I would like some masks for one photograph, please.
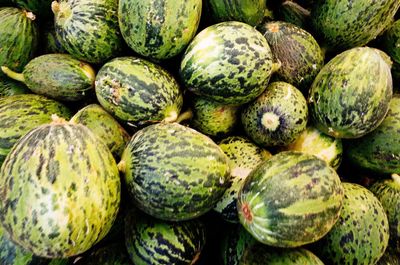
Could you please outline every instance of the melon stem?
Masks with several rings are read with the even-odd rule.
[[[178,114],[176,110],[174,110],[170,112],[169,111],[168,116],[165,117],[162,121],[162,122],[171,123],[176,121],[178,117]]]
[[[179,115],[175,122],[180,123],[183,121],[188,120],[189,120],[193,117],[193,113],[191,109],[188,110],[184,112]]]
[[[281,62],[279,59],[278,61],[272,64],[272,73],[274,73],[278,71],[281,67]]]
[[[18,73],[13,71],[6,66],[1,66],[1,70],[9,77],[17,81],[19,81],[25,83],[25,79],[23,74],[22,73]]]
[[[117,167],[119,171],[119,172],[124,173],[125,173],[126,169],[126,165],[125,161],[121,160],[117,165]]]
[[[57,14],[60,10],[60,5],[57,1],[53,1],[51,4],[51,9],[54,14]]]

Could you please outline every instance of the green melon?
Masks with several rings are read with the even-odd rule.
[[[48,23],[44,23],[42,26],[41,39],[42,37],[41,46],[41,50],[43,54],[56,53],[64,53],[62,54],[68,53],[62,46],[62,45],[58,39],[57,40],[55,28],[53,19],[50,21],[45,21]]]
[[[309,24],[310,10],[301,6],[296,2],[291,1],[293,0],[286,0],[284,1],[283,1],[278,11],[278,18],[283,21],[293,24],[299,27],[304,29],[308,29]]]
[[[290,144],[299,136],[306,127],[308,116],[308,109],[306,100],[300,90],[288,83],[279,81],[280,82],[272,82],[266,89],[257,99],[243,107],[241,114],[241,120],[245,133],[257,144],[263,146],[281,146]]]
[[[224,104],[237,105],[243,104],[252,100],[262,93],[266,86],[274,69],[271,49],[262,34],[249,25],[241,22],[233,21],[229,21],[212,25],[202,30],[190,43],[183,56],[180,66],[180,76],[185,87],[194,93],[208,98]]]
[[[325,237],[319,241],[315,248],[316,253],[328,264],[346,265],[347,264],[374,264],[380,259],[388,245],[389,235],[389,228],[387,216],[379,200],[367,189],[360,185],[353,183],[346,182],[342,183],[344,190],[343,206],[340,214],[340,218]]]
[[[378,198],[382,205],[388,218],[389,223],[390,241],[390,246],[398,253],[400,253],[400,176],[396,174],[393,174],[391,179],[383,179],[376,182],[369,188],[374,194]]]
[[[239,114],[240,110],[238,106],[231,106],[223,104],[201,97],[196,96],[191,99],[191,104],[190,106],[193,113],[193,116],[190,121],[190,126],[199,131],[203,133],[212,137],[220,138],[231,134],[237,129],[240,122],[240,118]]]
[[[304,248],[288,249],[276,248],[272,248],[260,243],[259,244],[255,244],[247,249],[244,253],[239,263],[239,265],[299,265],[324,265],[324,263],[314,254],[310,251]]]
[[[219,146],[206,136],[192,129],[176,123],[161,123],[145,127],[134,134],[123,153],[119,167],[123,173],[124,179],[133,202],[139,209],[157,218],[177,221],[195,218],[209,211],[221,197],[226,189],[230,171],[227,158]]]
[[[139,54],[152,59],[167,59],[175,56],[183,51],[194,36],[199,25],[202,8],[202,0],[162,0],[158,1],[144,0],[119,0],[118,16],[121,33],[129,47]]]
[[[53,1],[51,6],[55,17],[55,26],[57,38],[65,49],[77,59],[96,64],[104,63],[114,57],[119,55],[123,46],[123,39],[119,30],[117,13],[118,3],[116,0],[63,0],[59,1]]]
[[[52,122],[51,116],[54,114],[67,119],[71,118],[71,111],[65,106],[58,102],[39,95],[24,94],[20,95],[16,95],[0,98],[0,165],[2,164],[6,156],[17,140],[23,136],[32,129],[37,127],[43,124]]]
[[[38,28],[35,21],[36,17],[33,13],[20,9],[12,7],[0,7],[0,52],[0,66],[6,66],[16,71],[22,71],[23,67],[34,57],[38,46],[39,36]],[[5,75],[0,71],[0,77]]]
[[[73,58],[70,54],[46,54],[34,58],[26,64],[22,73],[17,73],[4,66],[1,67],[2,71],[10,77],[18,81],[25,83],[29,89],[35,93],[59,100],[66,101],[76,101],[84,99],[90,92],[93,89],[95,77],[95,72],[92,66],[88,64]]]
[[[391,57],[394,62],[399,63],[400,63],[400,49],[398,48],[400,45],[400,20],[396,20],[396,21],[392,23],[388,29],[386,30],[381,39],[382,39],[382,49]]]
[[[260,31],[268,41],[275,59],[280,62],[281,66],[276,73],[278,79],[287,82],[304,91],[308,90],[315,77],[323,66],[324,62],[324,55],[319,45],[312,35],[303,29],[293,24],[281,21],[262,23],[259,27]]]
[[[364,0],[328,0],[324,1],[317,1],[312,6],[311,17],[311,21],[315,32],[320,35],[327,47],[332,50],[343,50],[355,47],[363,46],[378,36],[392,20],[396,12],[400,6],[400,0],[382,0],[378,1]]]
[[[343,195],[343,189],[338,175],[326,162],[312,155],[294,151],[285,151],[277,154],[257,166],[245,180],[239,192],[237,208],[238,208],[240,221],[249,232],[259,241],[265,244],[278,247],[296,247],[317,241],[329,232],[338,219],[342,205]]]
[[[360,138],[348,141],[345,150],[346,156],[351,163],[359,167],[379,173],[387,174],[396,173],[400,173],[400,140],[398,136],[400,128],[400,94],[395,94],[390,102],[389,110],[382,123],[372,132]]]
[[[374,130],[383,120],[388,110],[393,91],[392,77],[388,60],[388,56],[381,51],[370,47],[358,47],[343,52],[337,55],[326,64],[323,67],[315,79],[310,89],[308,101],[311,117],[314,122],[316,127],[326,134],[339,138],[358,138]]]
[[[253,26],[259,25],[264,17],[264,13],[266,9],[266,0],[250,0],[242,1],[230,0],[226,1],[212,0],[207,0],[207,3],[211,12],[211,15],[216,22],[231,21],[238,21],[246,23]]]
[[[171,122],[177,119],[183,104],[183,96],[178,83],[171,74],[158,65],[146,60],[135,57],[117,57],[103,65],[96,76],[95,87],[97,98],[102,107],[118,119],[132,126],[138,126],[161,121],[167,121]]]
[[[0,97],[22,94],[26,94],[30,93],[30,91],[26,86],[26,85],[20,82],[14,80],[7,77],[0,77]]]
[[[99,105],[95,104],[91,104],[86,106],[80,110],[71,118],[70,122],[83,125],[87,127],[97,136],[105,143],[112,153],[115,158],[119,158],[122,154],[122,153],[130,139],[130,136],[124,128],[108,113]]]
[[[30,131],[17,142],[7,156],[0,170],[0,219],[1,223],[14,242],[38,256],[53,258],[63,258],[77,255],[86,251],[105,236],[110,229],[118,212],[120,199],[120,179],[116,163],[107,147],[85,126],[70,124],[62,120],[55,119],[52,123],[40,126]]]
[[[80,256],[72,263],[75,265],[132,265],[131,261],[126,250],[125,245],[121,242],[116,242],[99,248],[95,248],[90,250],[81,257]]]
[[[231,136],[221,140],[218,144],[220,147],[228,157],[231,170],[230,186],[227,189],[224,194],[215,206],[214,210],[219,213],[224,220],[231,222],[238,223],[239,221],[237,207],[236,208],[239,190],[243,182],[248,175],[258,164],[272,156],[271,153],[254,144],[252,141],[245,137],[241,136]]]
[[[316,156],[324,160],[332,167],[337,170],[340,165],[342,160],[343,148],[341,139],[330,136],[323,133],[315,127],[310,125],[306,128],[294,142],[288,145],[281,148],[281,150],[286,150],[299,151],[311,154]]]
[[[204,224],[200,221],[196,219],[192,220],[177,222],[169,222],[150,217],[139,211],[135,211],[127,216],[125,220],[125,242],[131,261],[136,265],[159,264],[195,264],[201,254],[206,241],[206,232]]]

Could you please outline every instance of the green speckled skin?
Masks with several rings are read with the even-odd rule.
[[[229,21],[215,24],[206,28],[196,35],[186,50],[183,56],[180,67],[180,76],[186,88],[196,94],[206,97],[224,104],[237,105],[243,104],[252,100],[258,96],[266,87],[272,73],[272,69],[273,63],[271,49],[262,34],[252,27],[242,22]]]
[[[126,251],[125,245],[121,242],[116,243],[110,244],[100,248],[89,250],[89,253],[85,253],[83,257],[76,262],[72,263],[75,265],[133,265]]]
[[[46,22],[48,23],[43,24],[41,30],[41,50],[43,54],[56,53],[61,53],[65,54],[68,53],[62,46],[62,45],[58,39],[57,40],[55,28],[53,19],[49,21]]]
[[[106,144],[116,159],[120,157],[126,145],[130,141],[130,136],[124,128],[108,113],[99,105],[95,104],[91,104],[79,110],[71,119],[70,122],[77,123],[81,124],[87,127]]]
[[[343,148],[342,140],[325,134],[313,126],[309,125],[294,142],[286,146],[282,147],[282,150],[288,150],[305,152],[316,156],[324,160],[332,167],[337,170],[340,165],[342,160]]]
[[[246,105],[242,110],[241,115],[241,119],[243,127],[247,135],[257,144],[264,146],[281,146],[289,144],[297,138],[306,127],[308,118],[308,109],[306,100],[300,90],[288,83],[279,81],[269,84],[266,90],[255,100]],[[274,120],[272,127],[265,119],[266,115],[271,115]]]
[[[95,74],[93,68],[89,65],[72,57],[70,54],[46,54],[34,58],[26,65],[23,71],[25,82],[29,89],[35,93],[59,100],[66,101],[76,101],[84,99],[94,87]]]
[[[378,1],[372,0],[328,0],[324,1],[316,1],[311,12],[310,18],[314,29],[322,38],[328,48],[332,50],[343,50],[355,47],[363,46],[378,36],[379,33],[390,23],[394,16],[400,5],[400,0],[382,0]]]
[[[288,249],[276,248],[272,248],[262,244],[255,244],[247,249],[240,260],[239,265],[299,265],[324,265],[324,263],[314,254],[310,251],[304,248]]]
[[[310,89],[308,101],[311,117],[318,129],[329,135],[339,138],[358,138],[374,130],[383,120],[388,110],[393,91],[392,77],[389,65],[381,55],[382,52],[376,49],[367,47],[357,47],[338,54],[325,65],[323,67],[315,79]]]
[[[0,98],[2,97],[20,94],[27,94],[31,93],[29,89],[26,86],[26,85],[20,82],[14,80],[7,77],[0,77]]]
[[[303,91],[307,92],[316,75],[317,75],[324,63],[324,55],[319,45],[312,35],[303,29],[289,23],[281,21],[277,21],[273,22],[268,22],[260,25],[259,29],[267,40],[270,46],[275,59],[282,64],[276,73],[277,77],[282,81],[288,82]]]
[[[343,182],[344,194],[343,205],[338,221],[324,238],[318,242],[318,246],[315,251],[318,256],[324,259],[326,264],[340,265],[355,264],[375,264],[383,254],[388,245],[389,233],[388,219],[380,202],[369,190],[357,184]]]
[[[232,136],[222,139],[218,144],[223,151],[228,156],[231,170],[230,185],[214,208],[214,210],[221,214],[221,217],[228,222],[238,223],[239,221],[237,209],[237,199],[240,188],[244,180],[248,175],[258,164],[272,156],[269,152],[259,147],[246,137],[240,136]]]
[[[118,17],[122,35],[129,47],[139,54],[152,59],[167,59],[175,56],[183,51],[194,36],[199,25],[202,8],[202,0],[161,0],[157,1],[147,0],[119,0]]]
[[[20,138],[32,129],[46,123],[50,123],[52,119],[50,115],[55,114],[63,118],[68,119],[72,116],[70,110],[62,104],[56,101],[37,95],[24,94],[22,95],[16,95],[0,98],[0,166],[12,147],[17,141]]]
[[[285,151],[277,154],[257,166],[245,180],[239,192],[238,207],[240,221],[249,232],[259,241],[265,244],[278,247],[296,247],[317,241],[329,231],[338,219],[342,207],[343,189],[338,175],[326,162],[312,155],[293,151]]]
[[[56,36],[64,48],[72,55],[78,59],[97,64],[104,63],[108,60],[120,54],[123,44],[123,39],[119,30],[117,14],[118,4],[118,0],[61,0],[59,12],[55,12],[55,20]]]
[[[38,46],[39,36],[38,28],[35,21],[27,17],[27,12],[17,8],[11,7],[1,7],[0,10],[0,54],[0,66],[6,66],[15,71],[22,71],[24,66],[33,58]],[[0,77],[5,75],[0,71]]]
[[[136,265],[161,264],[174,264],[179,265],[194,264],[199,257],[206,242],[206,230],[204,224],[200,221],[196,219],[187,221],[175,222],[169,222],[160,220],[146,215],[141,212],[137,211],[129,214],[125,220],[125,242],[131,261]]]
[[[220,199],[227,187],[230,170],[227,158],[219,146],[206,136],[192,129],[176,123],[160,123],[148,126],[134,134],[127,146],[122,156],[124,177],[128,190],[135,205],[145,212],[160,219],[180,221],[197,217],[212,209],[216,202]]]
[[[389,223],[390,241],[390,246],[398,253],[400,253],[400,206],[399,208],[400,200],[400,183],[399,179],[394,178],[392,179],[383,179],[376,182],[369,188],[380,201],[385,211],[388,218]]]
[[[254,26],[258,25],[264,17],[264,12],[266,8],[266,0],[228,0],[224,1],[216,0],[207,0],[210,8],[211,14],[214,20],[218,22],[229,21],[240,21],[248,24]]]
[[[348,141],[345,149],[345,153],[350,162],[360,167],[380,173],[384,173],[388,174],[393,173],[400,173],[400,140],[399,136],[400,128],[400,94],[394,94],[389,106],[389,110],[382,123],[372,132],[360,138]]]
[[[253,244],[257,242],[255,238],[248,232],[244,228],[241,224],[234,224],[236,225],[223,226],[227,228],[222,236],[220,249],[221,253],[222,265],[238,265],[241,258],[244,252]]]
[[[231,106],[223,104],[201,97],[192,97],[191,105],[191,109],[193,113],[193,117],[190,122],[190,126],[199,131],[203,133],[212,137],[220,138],[232,134],[237,128],[240,122],[239,107],[235,106]]]
[[[392,60],[398,63],[400,63],[400,48],[399,50],[400,42],[400,20],[396,20],[389,28],[389,29],[385,31],[384,35],[382,37],[382,49],[390,56]]]
[[[179,114],[183,103],[183,97],[178,84],[172,75],[161,67],[149,61],[135,57],[120,57],[114,59],[102,66],[96,77],[95,87],[97,98],[102,107],[115,117],[133,126],[144,124],[151,122],[159,122],[174,114]]]
[[[12,240],[36,255],[51,258],[63,258],[77,255],[87,250],[100,240],[107,234],[113,223],[119,209],[121,184],[117,166],[111,153],[108,149],[89,129],[82,125],[69,124],[65,122],[55,122],[35,128],[29,132],[16,143],[2,165],[0,173],[0,221],[4,228],[9,234]]]

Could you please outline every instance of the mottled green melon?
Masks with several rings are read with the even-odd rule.
[[[0,166],[12,147],[17,141],[20,138],[32,129],[44,124],[52,121],[51,115],[55,114],[62,118],[69,119],[71,116],[71,111],[65,106],[58,102],[39,95],[24,94],[20,95],[16,95],[0,98]]]
[[[22,94],[26,94],[30,93],[30,91],[26,86],[26,85],[20,82],[14,80],[7,77],[0,77],[0,97]]]
[[[265,91],[255,100],[243,107],[241,114],[241,120],[245,133],[257,144],[264,146],[281,146],[290,144],[299,136],[306,127],[308,116],[308,109],[306,100],[300,90],[288,83],[279,81],[269,84]]]
[[[120,199],[120,179],[116,163],[110,151],[89,129],[82,125],[70,124],[61,120],[55,120],[50,124],[42,125],[30,131],[17,142],[7,156],[0,170],[0,221],[12,240],[27,250],[38,256],[53,258],[63,258],[77,255],[86,251],[105,236],[110,229],[118,212]]]
[[[231,222],[238,223],[239,221],[237,207],[236,208],[239,190],[243,182],[248,175],[258,164],[272,156],[270,152],[255,145],[252,141],[245,137],[241,136],[231,136],[221,140],[218,144],[220,147],[228,157],[231,170],[230,186],[227,189],[224,194],[215,206],[214,210],[219,213],[224,220]]]
[[[57,40],[55,28],[53,19],[43,24],[41,30],[42,30],[41,35],[41,50],[43,54],[56,53],[64,53],[62,54],[68,53],[62,46],[62,45],[58,39]]]
[[[233,21],[229,21],[212,25],[202,30],[190,43],[183,56],[180,66],[180,75],[185,87],[194,93],[225,104],[236,105],[243,104],[252,100],[262,93],[265,89],[268,82],[273,71],[273,62],[271,49],[262,34],[249,25],[241,22]]]
[[[119,158],[122,154],[122,153],[130,139],[130,136],[124,128],[108,113],[98,104],[90,104],[80,110],[71,118],[70,122],[74,123],[81,124],[87,127],[97,136],[105,143],[112,153],[115,158]]]
[[[383,179],[376,182],[369,188],[374,194],[378,198],[382,205],[388,218],[389,223],[390,241],[390,246],[398,253],[400,253],[400,176],[396,174],[393,174],[391,179]]]
[[[400,48],[399,50],[400,42],[400,20],[396,20],[396,21],[392,23],[388,29],[387,29],[382,37],[382,48],[391,58],[394,62],[399,63],[400,63]]]
[[[205,225],[200,221],[196,219],[187,221],[173,222],[163,221],[144,214],[139,211],[135,211],[127,216],[125,220],[125,242],[131,261],[136,265],[159,264],[195,264],[199,258],[206,242],[206,232]]]
[[[161,0],[157,1],[147,0],[119,0],[118,16],[121,33],[129,47],[139,54],[152,59],[167,59],[175,56],[182,52],[193,38],[199,25],[202,8],[202,0]]]
[[[34,57],[38,46],[39,36],[38,26],[35,21],[36,17],[33,13],[14,7],[0,7],[0,62],[0,66],[6,66],[15,71],[22,71],[23,67]],[[4,75],[0,70],[0,76],[4,76]]]
[[[240,221],[246,229],[259,241],[265,244],[278,247],[296,247],[317,241],[329,232],[338,219],[341,210],[343,197],[343,189],[338,174],[326,162],[312,155],[294,151],[285,151],[277,154],[257,166],[245,180],[239,192],[237,208],[238,208]]]
[[[392,20],[400,5],[400,0],[382,0],[378,1],[364,0],[328,0],[324,1],[317,1],[312,5],[311,20],[314,31],[323,39],[325,45],[332,50],[343,50],[355,47],[363,46],[378,36]]]
[[[161,123],[145,127],[134,134],[123,153],[119,167],[123,173],[124,179],[133,202],[140,209],[157,218],[177,221],[195,218],[209,211],[221,197],[226,189],[230,171],[227,158],[219,146],[206,136],[192,129],[176,123]]]
[[[368,47],[358,47],[343,52],[337,55],[326,64],[323,67],[315,79],[310,89],[308,101],[311,117],[314,122],[316,127],[325,133],[338,138],[358,138],[374,130],[383,120],[388,110],[393,91],[392,78],[387,56],[382,51]]]
[[[309,22],[310,10],[307,9],[298,4],[298,3],[291,0],[287,0],[283,1],[278,11],[278,16],[281,20],[295,25],[301,28],[306,29],[308,28],[309,24]]]
[[[163,121],[175,121],[179,115],[183,102],[182,94],[178,83],[172,75],[160,66],[149,61],[135,57],[117,57],[103,65],[96,76],[95,87],[97,98],[102,107],[118,119],[132,126],[139,126],[145,124]]]
[[[243,255],[239,263],[239,265],[300,265],[324,265],[324,263],[314,254],[310,251],[304,248],[287,249],[281,248],[272,248],[263,244],[258,243],[253,245],[246,250]]]
[[[400,173],[400,140],[399,136],[400,126],[400,94],[395,94],[390,102],[389,110],[382,123],[372,132],[360,138],[348,141],[345,150],[346,156],[351,163],[365,169],[371,170],[375,172],[388,174],[395,173]]]
[[[372,192],[360,185],[354,183],[344,182],[342,184],[344,188],[344,193],[343,206],[340,214],[340,218],[325,237],[319,241],[315,250],[318,256],[324,259],[325,263],[330,264],[344,265],[349,264],[374,264],[380,259],[388,245],[389,235],[389,229],[388,220],[382,205]]]
[[[318,43],[310,33],[299,27],[293,24],[281,21],[262,23],[259,27],[260,31],[268,41],[275,59],[280,62],[280,66],[276,73],[279,80],[287,82],[304,91],[308,91],[309,87],[324,64],[324,55]]]
[[[202,97],[194,96],[191,101],[191,109],[193,113],[193,116],[190,122],[190,126],[199,131],[203,133],[212,137],[220,138],[231,134],[237,129],[240,122],[240,118],[239,114],[240,110],[238,106],[231,106],[223,104]]]
[[[238,21],[246,23],[250,25],[255,26],[261,22],[264,17],[264,12],[266,9],[266,0],[249,0],[243,1],[230,0],[226,1],[214,0],[207,0],[211,13],[211,15],[216,22],[231,21]]]
[[[294,142],[288,145],[281,148],[281,150],[286,150],[299,151],[311,154],[316,156],[326,161],[329,165],[337,170],[341,163],[343,151],[342,140],[325,134],[313,126],[309,125]]]
[[[22,73],[17,73],[6,67],[1,66],[1,70],[11,78],[25,83],[32,92],[58,100],[67,101],[76,101],[84,99],[90,92],[93,89],[95,77],[95,72],[92,66],[76,59],[68,54],[47,54],[36,57],[28,62],[24,68]]]
[[[104,63],[110,59],[120,54],[123,46],[123,39],[119,30],[117,13],[118,3],[116,0],[62,0],[58,1],[53,1],[51,6],[55,17],[55,26],[57,38],[65,49],[77,59],[96,64]]]
[[[121,242],[117,242],[99,248],[95,248],[90,250],[81,257],[80,257],[72,264],[77,265],[132,265],[131,261],[126,250],[125,245]]]

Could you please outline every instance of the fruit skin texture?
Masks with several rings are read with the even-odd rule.
[[[202,0],[163,0],[159,1],[141,0],[119,0],[118,14],[119,24],[122,35],[129,47],[142,56],[158,60],[167,59],[175,56],[182,52],[193,38],[199,25],[202,8]]]
[[[123,40],[119,30],[117,14],[117,0],[62,0],[58,2],[53,0],[52,8],[55,18],[55,25],[56,35],[65,50],[77,59],[96,64],[104,63],[108,60],[120,54],[123,46]]]
[[[115,117],[129,125],[138,126],[161,121],[163,120],[174,121],[177,117],[182,107],[183,101],[183,97],[179,85],[172,75],[161,67],[149,61],[135,57],[119,57],[111,60],[101,67],[96,77],[95,88],[97,98],[101,106]]]
[[[369,188],[372,192],[378,198],[382,205],[388,218],[389,224],[389,230],[390,234],[389,241],[389,245],[398,253],[400,253],[400,210],[399,206],[400,198],[400,177],[394,174],[391,179],[383,179],[376,182]]]
[[[349,264],[375,264],[384,253],[388,245],[389,235],[389,229],[388,220],[382,205],[372,192],[360,185],[352,183],[343,182],[344,194],[343,206],[338,221],[324,238],[318,242],[316,249],[318,256],[325,259],[324,262],[328,264],[346,265]]]
[[[228,21],[212,25],[206,28],[196,35],[187,48],[183,56],[180,67],[180,76],[185,87],[195,94],[203,96],[221,103],[232,105],[240,105],[250,101],[257,97],[266,87],[273,71],[273,62],[271,50],[267,42],[260,32],[249,25],[241,22],[233,21]]]
[[[275,74],[278,76],[281,81],[285,81],[306,92],[314,79],[324,64],[324,55],[318,43],[310,33],[301,28],[289,23],[281,21],[267,22],[259,26],[260,31],[268,41],[275,58],[281,65]]]
[[[120,180],[116,163],[107,147],[85,126],[69,124],[64,121],[54,121],[50,124],[45,124],[30,131],[16,143],[2,165],[0,173],[0,220],[3,227],[13,241],[27,250],[38,256],[53,258],[63,258],[77,255],[87,250],[107,234],[115,219],[119,208],[120,196]]]
[[[133,135],[122,156],[119,166],[124,175],[124,179],[134,204],[143,211],[159,219],[177,221],[192,219],[201,215],[210,210],[221,197],[226,189],[230,171],[227,158],[221,149],[208,137],[192,129],[176,123],[160,123],[145,127]]]
[[[22,71],[23,67],[33,58],[38,46],[39,36],[39,32],[34,20],[35,20],[34,14],[24,11],[24,10],[12,7],[1,7],[0,10],[0,34],[0,66],[6,66],[15,71]],[[0,78],[5,76],[1,70],[0,73]]]
[[[50,123],[52,114],[56,114],[60,117],[67,119],[71,118],[71,111],[64,105],[54,100],[39,95],[25,94],[17,95],[0,98],[0,166],[13,146],[17,141],[19,139],[31,130],[43,124]]]
[[[382,37],[382,49],[392,58],[394,62],[399,63],[400,63],[400,49],[399,51],[398,47],[400,44],[400,20],[396,20],[385,32]]]
[[[29,94],[30,90],[26,87],[26,85],[20,82],[11,79],[7,77],[0,77],[0,98],[3,97],[20,94]]]
[[[338,175],[326,162],[312,155],[293,151],[284,151],[259,164],[249,175],[245,180],[239,192],[238,203],[239,219],[243,226],[259,241],[270,246],[283,247],[296,247],[317,241],[329,231],[338,219],[342,205],[343,195],[343,189]]]
[[[392,99],[391,99],[388,112],[383,121],[374,131],[360,138],[348,141],[345,150],[346,156],[350,162],[359,167],[383,174],[400,173],[400,140],[398,136],[400,128],[400,95],[395,93]]]
[[[206,231],[205,226],[199,219],[177,222],[173,222],[163,221],[149,216],[138,211],[128,214],[125,220],[125,244],[132,262],[136,265],[159,264],[193,264],[198,260],[206,241]]]
[[[374,130],[383,120],[389,108],[389,103],[392,97],[393,91],[392,79],[388,56],[381,51],[370,47],[357,47],[343,52],[337,55],[326,64],[319,73],[311,86],[308,100],[309,104],[310,115],[316,127],[323,132],[337,138],[358,138]]]
[[[308,116],[308,109],[306,100],[301,92],[295,87],[288,83],[279,81],[270,83],[266,89],[257,99],[243,107],[241,114],[241,119],[244,130],[249,137],[257,144],[261,146],[282,146],[292,143],[302,132],[306,127]]]
[[[98,264],[105,265],[132,265],[130,260],[126,251],[125,245],[121,242],[117,242],[115,243],[109,244],[100,248],[94,249],[85,255],[80,259],[74,262],[73,264],[80,265],[100,265]]]
[[[400,5],[400,0],[383,0],[379,1],[363,0],[329,0],[325,1],[317,1],[313,6],[311,13],[311,22],[315,32],[320,35],[330,50],[343,50],[355,47],[363,46],[378,36],[392,20]]]

